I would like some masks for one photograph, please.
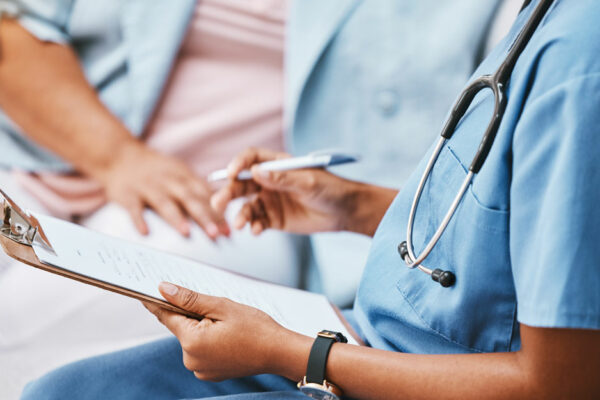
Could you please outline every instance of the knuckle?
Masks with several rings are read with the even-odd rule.
[[[195,185],[190,189],[191,195],[203,199],[210,197],[214,191],[203,182],[200,183]]]
[[[170,185],[168,190],[171,195],[172,196],[183,200],[187,198],[191,194],[191,190],[189,188],[186,182],[179,181],[175,181]]]
[[[306,175],[305,185],[307,190],[312,191],[316,189],[318,184],[317,178],[316,177],[314,173],[310,173]]]
[[[218,297],[215,299],[214,306],[217,307],[225,309],[232,307],[236,303],[230,299],[222,297]]]
[[[196,203],[192,203],[188,204],[186,208],[193,218],[200,221],[205,221],[210,219],[210,213],[207,208],[208,207],[204,204],[199,202],[194,202]]]
[[[276,184],[283,184],[285,179],[285,174],[280,172],[273,172],[271,176],[271,180]]]
[[[235,166],[239,166],[244,165],[249,162],[252,158],[254,153],[255,153],[255,149],[253,147],[249,147],[241,152],[234,160],[233,163]]]
[[[216,297],[215,300],[216,303],[220,305],[228,305],[233,304],[233,301],[231,299],[224,297]]]
[[[253,155],[259,152],[259,150],[256,146],[252,146],[247,149],[246,154],[251,155]]]
[[[153,311],[152,311],[157,319],[160,323],[164,324],[163,317],[163,315],[161,311],[157,310]]]
[[[166,199],[166,198],[162,201],[161,208],[165,213],[171,214],[171,215],[180,213],[180,209],[179,208],[172,199]]]
[[[194,343],[186,336],[188,335],[183,335],[179,337],[179,341],[184,355],[184,361],[188,356],[189,358],[189,353],[193,351]]]
[[[184,352],[183,359],[183,364],[185,368],[191,371],[195,371],[196,370],[196,366],[192,358],[193,357],[191,357],[185,353]]]
[[[161,205],[169,199],[160,191],[157,191],[150,188],[147,188],[142,194],[142,198],[143,196],[144,201],[155,206]]]
[[[195,305],[195,304],[197,300],[197,294],[194,292],[190,290],[186,290],[182,296],[181,301],[182,306],[185,308],[189,308]]]
[[[210,381],[209,376],[206,372],[200,371],[194,371],[194,376],[198,379],[204,381]]]

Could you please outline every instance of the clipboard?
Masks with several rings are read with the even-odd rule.
[[[34,243],[53,253],[55,252],[39,221],[35,216],[25,211],[14,202],[5,192],[0,189],[0,219],[3,223],[0,227],[0,246],[9,257],[27,265],[86,284],[90,285],[138,300],[157,305],[165,309],[199,320],[204,317],[178,307],[166,301],[132,290],[112,284],[47,264],[40,262],[33,248]],[[338,318],[359,345],[365,345],[360,337],[342,314],[338,307],[330,303]],[[241,276],[245,275],[234,273]]]
[[[188,317],[200,320],[203,317],[175,306],[165,301],[130,290],[52,266],[40,262],[32,246],[35,242],[50,251],[54,251],[38,220],[34,216],[20,208],[5,192],[0,189],[0,201],[2,201],[0,212],[2,223],[0,227],[0,244],[5,253],[10,257],[20,262],[39,269],[122,295],[142,301],[155,304],[168,310],[182,314]]]

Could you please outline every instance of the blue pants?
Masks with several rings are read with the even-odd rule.
[[[181,348],[176,338],[170,338],[125,350],[84,360],[62,367],[27,385],[21,397],[26,400],[75,399],[109,399],[113,400],[128,399],[160,400],[191,399],[245,400],[264,399],[275,400],[308,399],[296,389],[295,383],[282,377],[274,375],[264,375],[235,379],[217,383],[201,381],[183,366]]]

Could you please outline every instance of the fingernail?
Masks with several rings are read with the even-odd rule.
[[[182,221],[180,224],[180,230],[183,234],[188,235],[190,232],[190,226],[188,222],[186,221]]]
[[[222,223],[220,226],[220,232],[226,236],[228,236],[232,233],[231,232],[229,225],[226,223]]]
[[[206,230],[209,236],[214,237],[218,236],[219,232],[219,229],[215,224],[211,223],[206,227]]]
[[[239,229],[243,228],[246,222],[245,218],[242,216],[240,215],[236,217],[234,221],[234,228]]]
[[[165,282],[161,282],[159,285],[159,289],[163,292],[171,296],[172,296],[176,295],[178,291],[178,287],[170,283]]]

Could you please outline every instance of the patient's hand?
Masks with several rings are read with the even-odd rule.
[[[305,349],[307,357],[312,342],[309,338],[285,329],[262,311],[222,298],[203,295],[178,286],[164,283],[160,285],[160,292],[166,300],[179,307],[205,317],[200,321],[169,311],[150,303],[145,303],[146,308],[154,314],[178,339],[182,347],[184,364],[198,379],[214,381],[266,373],[282,373],[285,366],[295,364],[298,360],[286,360],[291,357],[289,351],[292,347]]]
[[[149,230],[142,216],[144,207],[150,207],[185,236],[189,233],[188,217],[195,221],[212,237],[230,232],[222,216],[213,212],[209,204],[210,190],[208,185],[178,160],[153,152],[133,137],[125,125],[103,103],[95,89],[89,84],[76,53],[70,46],[40,40],[29,33],[19,22],[3,18],[0,27],[0,36],[2,40],[2,61],[0,65],[0,106],[30,139],[69,162],[77,171],[101,183],[109,199],[123,205],[129,212],[139,231],[144,234]]]
[[[151,208],[183,235],[190,235],[189,218],[196,222],[212,238],[229,234],[229,228],[222,215],[211,208],[209,201],[212,191],[208,184],[191,170],[182,162],[174,158],[157,153],[140,144],[135,143],[120,150],[109,165],[95,175],[102,183],[109,200],[117,202],[126,208],[137,228],[143,235],[149,231],[143,217],[143,211],[145,207]]]

